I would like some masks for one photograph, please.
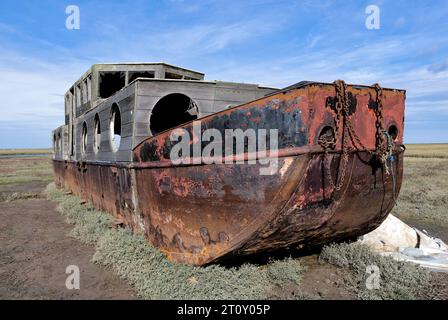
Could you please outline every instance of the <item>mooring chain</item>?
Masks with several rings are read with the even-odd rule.
[[[384,130],[383,104],[383,92],[381,87],[377,83],[373,85],[376,91],[376,101],[377,107],[374,111],[376,118],[375,125],[376,129],[375,140],[375,152],[370,151],[363,143],[355,131],[350,118],[349,102],[347,86],[343,80],[336,80],[334,83],[336,93],[335,98],[335,129],[334,133],[321,136],[318,141],[324,151],[324,162],[325,172],[330,185],[333,189],[332,198],[335,191],[339,191],[342,187],[344,183],[349,155],[348,137],[350,137],[354,147],[358,150],[357,145],[371,156],[375,156],[385,168],[388,175],[390,170],[387,166],[387,161],[391,156],[393,142],[388,132]],[[333,181],[331,174],[331,163],[328,156],[330,149],[334,150],[337,145],[337,138],[342,135],[342,153],[339,164],[336,185]],[[343,125],[341,133],[340,128],[341,116]]]
[[[389,156],[390,143],[389,142],[390,138],[389,135],[385,129],[383,124],[384,120],[382,112],[383,110],[383,91],[379,84],[373,84],[377,94],[376,100],[377,104],[377,108],[375,109],[376,119],[376,149],[375,153],[379,161],[387,168],[386,163],[387,165],[387,160]]]
[[[347,127],[347,121],[349,112],[348,101],[348,94],[345,82],[341,80],[338,80],[334,82],[336,92],[335,101],[335,106],[336,116],[334,120],[335,124],[335,130],[333,134],[319,137],[319,143],[325,151],[324,159],[324,163],[327,179],[333,189],[333,193],[340,190],[344,183],[348,161],[349,149],[347,141],[348,136]],[[340,158],[338,169],[339,173],[337,176],[337,184],[334,183],[331,174],[331,163],[328,155],[330,149],[335,149],[337,144],[337,138],[342,135],[343,140],[342,145],[342,154]],[[340,128],[341,116],[342,118],[342,133]]]

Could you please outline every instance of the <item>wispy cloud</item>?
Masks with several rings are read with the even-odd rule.
[[[329,82],[341,78],[351,83],[370,84],[377,82],[388,87],[407,89],[406,133],[405,137],[408,142],[439,141],[441,132],[448,138],[448,130],[439,124],[448,120],[448,59],[448,27],[444,19],[448,13],[448,4],[437,1],[437,8],[423,3],[414,3],[411,7],[406,0],[377,2],[381,9],[381,30],[369,31],[364,26],[366,2],[344,3],[329,1],[276,1],[272,0],[231,2],[222,0],[192,1],[173,0],[161,2],[134,1],[132,7],[118,1],[103,3],[79,1],[82,22],[80,31],[68,31],[64,29],[64,6],[53,2],[40,2],[40,6],[27,4],[26,10],[18,3],[16,21],[0,16],[0,76],[2,101],[0,105],[0,135],[10,137],[0,139],[0,147],[10,146],[37,147],[49,145],[49,131],[63,121],[63,93],[92,63],[122,61],[164,61],[204,71],[207,78],[260,84],[281,87],[303,80],[311,80]],[[34,9],[45,14],[38,23]]]

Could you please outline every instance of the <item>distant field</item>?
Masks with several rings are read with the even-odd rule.
[[[50,154],[53,152],[51,148],[46,148],[48,149],[0,149],[0,155],[21,155],[40,154]]]
[[[446,144],[406,144],[406,150],[405,155],[406,157],[425,158],[444,158],[444,159],[448,158],[448,143]]]
[[[0,197],[1,199],[2,186],[11,185],[24,184],[34,182],[48,182],[52,181],[52,175],[53,177],[50,156],[40,157],[25,157],[4,158],[0,158]]]

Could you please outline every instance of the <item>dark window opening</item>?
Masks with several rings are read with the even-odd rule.
[[[71,101],[70,110],[71,114],[74,115],[74,113],[76,105],[75,90],[75,88],[73,87],[71,88],[70,89],[71,100],[70,103]]]
[[[92,97],[92,90],[90,89],[92,89],[91,85],[92,87],[92,82],[91,75],[89,75],[86,80],[87,92],[87,97],[88,101],[91,101]]]
[[[107,98],[111,96],[118,91],[122,89],[125,85],[125,72],[99,72],[99,94],[100,98]]]
[[[182,79],[183,76],[181,75],[169,72],[165,72],[165,78],[168,79]]]
[[[87,79],[84,79],[82,82],[82,93],[81,91],[82,98],[82,102],[85,103],[89,101],[88,97],[89,93],[88,94],[89,89],[87,83]]]
[[[130,83],[136,79],[139,78],[154,78],[155,76],[155,72],[153,71],[129,71],[128,74],[129,80],[128,78],[128,83]]]
[[[150,119],[150,129],[153,135],[187,122],[197,119],[198,115],[198,109],[194,101],[184,94],[173,93],[166,96],[159,100],[152,110],[152,113]]]
[[[77,85],[76,88],[76,105],[77,107],[81,106],[83,102],[82,99],[81,85]]]
[[[187,80],[201,80],[197,78],[193,78],[191,77],[185,76],[184,79]]]
[[[397,139],[398,135],[398,129],[395,125],[391,125],[388,130],[388,133],[391,138],[391,139],[395,141]]]
[[[112,150],[115,152],[119,149],[121,141],[121,116],[119,108],[117,104],[113,104],[111,112],[110,127],[110,139]]]
[[[100,149],[101,139],[101,129],[99,116],[97,113],[95,116],[95,123],[94,142],[94,152],[97,154]]]

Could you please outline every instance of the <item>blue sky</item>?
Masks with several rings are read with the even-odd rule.
[[[350,83],[371,84],[378,82],[384,86],[407,89],[405,142],[448,142],[448,1],[323,1],[218,0],[76,1],[18,1],[1,0],[0,8],[0,148],[50,147],[50,130],[64,123],[63,95],[72,83],[94,63],[132,61],[162,61],[206,72],[206,79],[258,83],[265,85],[283,87],[302,80],[331,81],[341,78]],[[65,8],[72,4],[81,8],[81,30],[67,30]],[[380,30],[369,30],[365,27],[366,7],[372,3],[380,8]]]

